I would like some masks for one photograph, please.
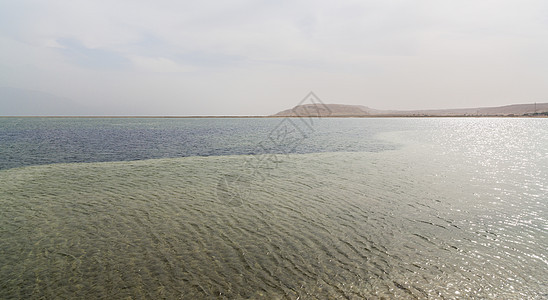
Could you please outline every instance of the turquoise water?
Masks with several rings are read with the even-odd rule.
[[[378,119],[376,132],[360,145],[387,145],[385,150],[327,151],[281,155],[236,155],[198,156],[130,161],[44,164],[0,170],[0,298],[228,298],[302,299],[329,298],[435,298],[542,299],[548,297],[548,208],[548,126],[543,119],[445,119]],[[361,135],[342,135],[331,144],[349,144]],[[359,128],[361,120],[338,120],[343,128]]]

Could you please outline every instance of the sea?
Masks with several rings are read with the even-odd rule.
[[[454,299],[548,299],[548,119],[522,118],[95,118],[0,118],[0,299]]]

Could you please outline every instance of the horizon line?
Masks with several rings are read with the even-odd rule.
[[[125,115],[121,116],[117,115],[91,115],[87,116],[75,115],[45,115],[5,116],[0,116],[0,118],[92,118],[97,119],[106,118],[148,118],[179,119],[184,118],[188,119],[195,118],[264,118],[316,118],[320,119],[327,118],[548,118],[548,116],[543,114],[531,115],[525,114],[517,115],[513,114],[487,115],[474,115],[470,114],[460,115],[428,115],[424,114],[402,115],[388,114],[386,115],[378,114],[376,115],[339,115],[317,116],[310,115],[308,116],[291,116],[269,115],[248,115],[238,116],[234,115],[218,116],[199,115],[197,116],[166,116],[158,115],[154,116],[132,115]]]

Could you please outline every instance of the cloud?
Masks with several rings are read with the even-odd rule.
[[[147,57],[132,55],[130,59],[134,65],[138,70],[146,72],[167,73],[171,73],[188,72],[192,70],[192,68],[182,66],[173,61],[166,58],[160,57]]]
[[[207,113],[206,106],[219,107],[230,98],[232,110],[266,113],[262,108],[278,105],[275,111],[294,105],[293,100],[310,90],[321,91],[334,101],[389,108],[423,108],[461,105],[496,105],[545,97],[548,60],[548,3],[540,0],[458,1],[441,0],[395,1],[264,1],[236,0],[208,3],[202,1],[56,0],[5,0],[0,5],[0,42],[4,46],[0,64],[12,73],[0,70],[0,78],[17,87],[42,90],[70,98],[91,100],[99,95],[106,106],[116,102],[122,107],[137,101],[146,107],[147,98],[159,93],[166,99],[203,99],[204,107],[197,109]],[[174,107],[195,106],[195,102],[173,102],[166,100],[162,103],[168,112]],[[263,98],[259,104],[248,99]]]
[[[136,55],[155,57],[189,56],[188,53],[210,53],[218,56],[243,58],[250,61],[297,62],[301,60],[340,63],[346,58],[353,61],[382,56],[412,56],[428,50],[434,42],[463,41],[472,47],[484,38],[523,37],[538,38],[546,33],[546,21],[538,7],[547,7],[538,1],[458,1],[416,1],[412,3],[405,1],[339,1],[335,4],[324,1],[301,1],[273,3],[265,1],[227,1],[212,5],[197,1],[162,1],[158,2],[138,1],[77,1],[54,0],[46,2],[31,2],[33,9],[20,9],[21,19],[13,24],[15,34],[31,42],[38,39],[58,40],[65,39],[76,40],[86,48]]]
[[[128,59],[123,55],[114,51],[98,48],[89,48],[81,44],[78,40],[72,39],[62,39],[55,41],[58,46],[59,50],[70,62],[83,67],[92,69],[99,68],[107,68],[119,69],[128,67]]]

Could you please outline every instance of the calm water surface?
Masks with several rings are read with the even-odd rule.
[[[309,125],[277,119],[0,119],[0,298],[177,298],[354,299],[369,298],[450,299],[454,298],[539,299],[548,298],[548,121],[541,119],[442,119],[323,119]]]

